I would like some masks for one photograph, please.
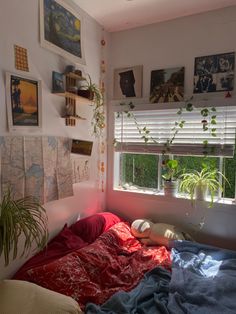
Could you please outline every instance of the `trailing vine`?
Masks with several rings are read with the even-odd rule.
[[[170,152],[171,145],[172,145],[179,131],[183,129],[185,125],[186,121],[182,117],[183,112],[191,112],[196,110],[191,101],[193,98],[192,96],[190,99],[186,100],[184,106],[179,108],[176,113],[179,118],[175,122],[173,127],[171,130],[173,135],[164,143],[164,147],[162,151],[163,155]],[[206,108],[201,109],[200,113],[202,117],[202,127],[204,132],[210,131],[211,137],[216,137],[217,112],[215,107],[208,108],[204,107]],[[136,106],[131,102],[127,103],[123,102],[119,106],[125,106],[128,108],[122,112],[129,118],[132,118],[141,137],[146,144],[151,141],[154,143],[158,143],[151,135],[150,130],[146,127],[140,127],[136,118],[132,111]],[[215,149],[214,147],[209,147],[208,140],[203,140],[203,155],[206,156],[210,153],[213,153]],[[117,118],[119,118],[121,114],[120,112],[117,112]],[[113,143],[116,144],[116,138]]]

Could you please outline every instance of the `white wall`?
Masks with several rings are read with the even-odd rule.
[[[236,6],[233,7],[193,16],[187,17],[134,29],[111,34],[110,63],[109,97],[110,101],[109,107],[110,122],[109,129],[108,172],[107,209],[115,211],[127,217],[131,220],[140,217],[151,217],[155,220],[174,223],[189,230],[193,229],[191,224],[199,223],[203,214],[207,215],[203,230],[193,233],[197,239],[205,242],[236,249],[236,205],[217,204],[211,209],[205,209],[205,204],[198,204],[198,210],[191,208],[189,200],[179,199],[170,199],[164,196],[151,196],[113,190],[113,135],[112,112],[117,101],[111,101],[113,92],[112,79],[114,69],[138,65],[143,65],[143,99],[133,99],[134,104],[140,105],[148,103],[150,87],[150,74],[151,70],[161,69],[181,66],[185,66],[185,94],[186,98],[192,95],[193,87],[193,80],[194,58],[198,56],[202,56],[226,52],[236,51],[235,31],[236,27]],[[194,96],[194,100],[206,98],[214,104],[214,100],[224,100],[224,93],[219,93],[212,95]],[[151,106],[158,108],[158,103]],[[235,91],[232,98],[235,99]]]
[[[98,178],[97,169],[98,145],[97,141],[92,135],[91,120],[93,111],[93,107],[88,105],[80,105],[79,114],[88,119],[85,121],[80,120],[76,127],[69,127],[65,126],[64,119],[60,118],[60,114],[65,102],[64,98],[51,94],[51,83],[52,71],[63,72],[66,65],[73,63],[40,46],[39,35],[39,0],[12,0],[10,1],[0,1],[0,135],[9,135],[7,127],[5,84],[5,72],[7,71],[23,75],[27,75],[42,80],[42,107],[43,115],[42,119],[43,125],[42,132],[36,134],[65,136],[67,137],[94,141],[91,163],[90,180],[74,186],[74,197],[52,202],[44,205],[48,211],[49,221],[49,230],[53,235],[62,228],[65,222],[74,220],[80,215],[87,215],[95,212],[101,210],[104,205],[105,194],[99,191],[97,182]],[[86,62],[86,66],[77,65],[77,68],[91,75],[92,81],[98,84],[100,75],[101,48],[102,28],[90,17],[84,13],[84,49]],[[14,44],[27,48],[28,52],[29,65],[30,73],[15,70],[14,63]],[[0,263],[0,278],[10,276],[23,261],[18,260],[7,268],[3,268],[3,261],[1,258]],[[107,34],[104,33],[107,43],[109,39]],[[75,11],[79,8],[74,6]]]

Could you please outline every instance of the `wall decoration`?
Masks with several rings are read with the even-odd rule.
[[[123,68],[114,70],[114,94],[113,98],[116,99],[121,99],[131,97],[139,98],[142,97],[142,75],[143,67],[141,66],[132,66],[134,67]]]
[[[88,181],[90,177],[90,157],[80,157],[76,155],[74,155],[70,158],[72,159],[73,179],[73,183],[83,182],[84,181]]]
[[[0,187],[0,198],[10,187],[15,198],[18,199],[28,195],[36,197],[41,204],[58,199],[67,197],[73,195],[72,178],[72,168],[70,150],[71,152],[71,139],[62,137],[48,136],[0,136],[0,174],[1,178]]]
[[[159,70],[155,70],[151,71],[150,97],[150,102],[155,103],[174,102],[183,101],[184,97],[184,67],[180,67],[176,68],[172,68]]]
[[[17,45],[14,45],[15,59],[15,68],[18,70],[29,72],[28,59],[27,53],[27,49],[24,48]]]
[[[52,93],[64,93],[65,91],[64,75],[63,73],[59,73],[54,71],[52,73]]]
[[[195,57],[194,74],[194,88],[193,93],[205,93],[212,92],[229,91],[233,90],[234,84],[234,77],[235,57],[235,53],[233,52],[231,53],[225,53],[214,55],[199,57]]]
[[[41,81],[35,79],[14,74],[7,72],[6,75],[7,102],[8,122],[10,131],[26,129],[34,129],[41,128],[42,124],[42,106],[41,85]]]
[[[77,154],[86,155],[91,156],[93,144],[93,143],[94,142],[88,141],[73,139],[72,141],[72,145],[71,152]]]
[[[74,9],[63,1],[61,0],[40,0],[40,31],[41,45],[45,48],[47,48],[60,55],[76,63],[85,64],[85,60],[83,46],[83,21],[81,13],[78,13],[76,9]]]

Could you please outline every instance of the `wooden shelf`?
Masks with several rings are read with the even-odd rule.
[[[76,74],[72,72],[68,72],[70,73],[63,74],[67,77],[72,78],[78,80],[86,80],[86,78]]]
[[[87,105],[92,103],[92,101],[87,98],[83,97],[73,93],[69,92],[66,92],[62,93],[53,93],[53,94],[67,98],[69,98],[73,99],[78,100],[79,104],[87,104]]]
[[[71,116],[66,115],[61,117],[64,119],[69,118],[70,119],[83,120],[87,120],[87,119],[80,116],[79,115],[73,116],[69,115]]]

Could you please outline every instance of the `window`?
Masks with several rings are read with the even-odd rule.
[[[168,110],[156,110],[134,111],[130,115],[125,112],[115,116],[115,135],[116,143],[115,152],[116,156],[115,161],[116,173],[120,177],[116,182],[116,187],[131,189],[134,187],[138,189],[153,189],[157,192],[162,190],[162,183],[161,174],[162,153],[165,148],[164,143],[173,136],[177,115],[176,116],[177,109],[170,109]],[[234,151],[236,112],[236,107],[217,107],[217,124],[213,126],[215,129],[216,136],[212,136],[210,127],[204,132],[201,122],[200,108],[193,112],[186,112],[180,118],[185,121],[184,128],[178,131],[168,154],[171,158],[178,159],[182,169],[185,168],[189,170],[193,169],[200,170],[203,162],[208,164],[211,168],[218,168],[226,177],[230,183],[230,186],[221,178],[224,189],[223,195],[219,190],[218,197],[235,198],[235,184],[236,162]],[[202,156],[205,149],[204,140],[209,141],[207,146],[208,152],[207,157]],[[146,144],[145,137],[147,138]]]

